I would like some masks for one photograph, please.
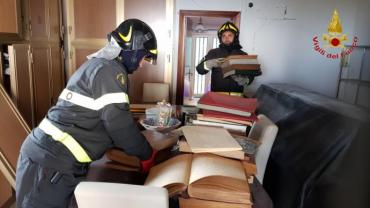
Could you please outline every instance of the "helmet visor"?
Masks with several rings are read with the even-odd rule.
[[[153,65],[156,65],[157,59],[157,49],[151,49],[153,50],[149,50],[148,55],[144,58],[145,60],[146,61]]]

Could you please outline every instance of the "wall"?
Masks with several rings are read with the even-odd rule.
[[[334,7],[338,9],[343,28],[343,32],[351,38],[355,35],[359,37],[359,44],[370,44],[370,14],[366,11],[370,11],[370,2],[367,0],[356,0],[352,1],[338,0],[325,0],[327,1],[315,0],[308,1],[300,0],[283,0],[279,1],[269,0],[250,1],[240,0],[194,0],[190,1],[184,0],[176,0],[175,8],[174,41],[175,50],[174,63],[173,67],[174,71],[173,82],[176,82],[178,34],[179,10],[209,10],[232,11],[241,11],[240,41],[245,51],[251,54],[258,54],[263,70],[263,75],[257,78],[255,82],[247,89],[248,93],[252,93],[258,88],[260,84],[274,82],[294,84],[332,97],[336,97],[337,87],[337,81],[340,61],[327,59],[314,51],[312,38],[317,35],[321,37],[323,33],[327,33],[327,27],[331,17]],[[290,20],[282,21],[285,6],[287,6],[287,18],[294,18],[297,20]],[[253,2],[255,7],[251,8],[248,7],[248,2]]]

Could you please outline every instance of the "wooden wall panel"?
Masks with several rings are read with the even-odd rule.
[[[41,47],[32,47],[33,59],[32,69],[33,73],[33,84],[35,103],[35,119],[37,124],[43,119],[51,105],[51,95],[50,76],[49,72],[48,59],[44,58],[49,56],[49,48],[41,46]]]
[[[65,0],[66,15],[67,19],[66,24],[68,28],[65,44],[68,50],[68,59],[66,60],[67,70],[66,76],[68,80],[69,78],[85,60],[85,55],[90,54],[86,51],[96,51],[105,46],[107,39],[107,34],[114,30],[117,26],[117,22],[121,22],[123,19],[123,5],[124,0],[107,0],[103,1],[95,0]],[[118,7],[122,7],[122,10],[119,10]]]
[[[56,103],[60,94],[64,88],[65,84],[65,80],[64,69],[62,69],[61,49],[57,46],[55,46],[50,48],[51,57],[50,61],[51,61],[50,65],[51,67],[52,95],[51,94],[52,100],[52,104]]]
[[[105,1],[97,0],[74,0],[74,9],[75,31],[75,38],[106,38],[107,33],[111,31],[115,28],[116,24],[116,0],[103,0]]]
[[[17,22],[16,5],[16,1],[14,0],[1,0],[0,3],[0,18],[1,22],[0,27],[0,32],[7,33],[17,33]]]
[[[165,47],[168,34],[166,30],[166,0],[136,0],[134,1],[125,1],[124,11],[125,19],[133,18],[137,18],[147,23],[153,30],[157,38],[158,52],[157,65],[146,64],[142,69],[138,69],[133,75],[130,75],[130,103],[142,103],[143,83],[148,82],[157,82],[164,83],[165,57]]]
[[[88,61],[87,60],[86,56],[95,52],[100,49],[77,49],[75,50],[76,54],[76,71],[84,62]]]
[[[61,16],[60,11],[61,13],[60,5],[61,7],[59,0],[48,0],[49,16],[49,20],[48,18],[49,23],[50,37],[49,36],[50,41],[56,42],[60,42],[61,35],[60,34],[60,19],[59,17]]]
[[[47,39],[48,38],[47,19],[47,15],[46,4],[45,6],[46,1],[44,0],[30,0],[29,9],[30,20],[31,24],[30,23],[31,29],[31,38],[35,38],[40,39],[38,38],[43,38]]]

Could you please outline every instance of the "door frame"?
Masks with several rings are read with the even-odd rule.
[[[176,105],[183,105],[184,93],[184,81],[185,59],[185,47],[186,25],[185,23],[186,17],[196,16],[217,17],[224,17],[228,18],[233,19],[234,24],[240,29],[240,15],[241,15],[240,11],[216,11],[196,10],[180,10],[179,19],[179,33],[178,52],[177,75],[176,99]]]

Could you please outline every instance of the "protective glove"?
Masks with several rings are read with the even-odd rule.
[[[151,156],[148,160],[140,161],[141,168],[141,172],[144,173],[148,173],[151,168],[154,164],[154,160],[157,153],[157,150],[153,149],[152,151],[152,155]]]
[[[204,67],[206,70],[210,70],[215,67],[219,67],[221,64],[220,60],[218,59],[210,59],[212,60],[208,60],[204,62]]]
[[[248,85],[250,80],[248,76],[236,75],[232,75],[231,77],[236,83],[237,81],[237,84],[241,86]]]

